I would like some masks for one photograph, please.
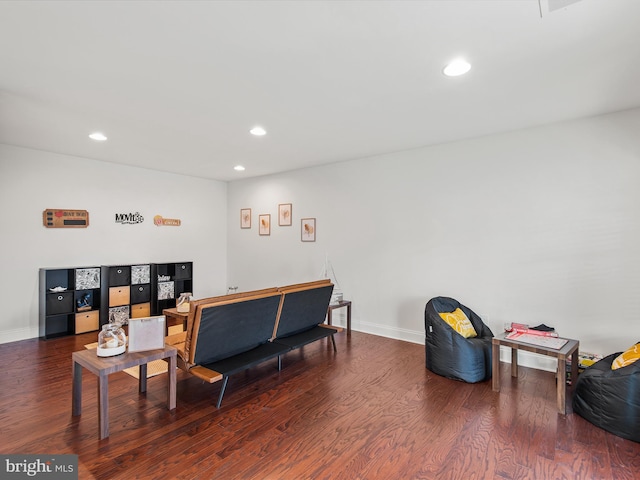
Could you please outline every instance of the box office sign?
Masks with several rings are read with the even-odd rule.
[[[89,224],[89,212],[85,210],[49,209],[43,210],[43,225],[47,228],[86,228]]]
[[[38,479],[61,480],[78,480],[78,455],[72,454],[51,455],[45,454],[25,454],[27,455],[14,454],[8,455],[0,454],[0,478],[5,479]]]

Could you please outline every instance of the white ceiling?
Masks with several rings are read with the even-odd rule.
[[[424,146],[640,106],[640,0],[628,0],[532,0],[421,1],[162,1],[0,1],[0,143],[221,180],[232,180]],[[441,72],[446,62],[461,55],[473,64],[467,76],[447,79]],[[247,131],[258,123],[269,131],[266,137],[252,137]],[[110,138],[102,144],[89,140],[88,134],[99,129]],[[560,2],[568,6],[549,11],[547,1]],[[235,164],[246,165],[245,173],[234,172]]]

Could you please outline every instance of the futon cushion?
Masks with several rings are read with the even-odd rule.
[[[281,338],[296,334],[311,329],[324,322],[331,297],[333,289],[333,284],[329,283],[315,288],[310,288],[288,291],[284,290],[284,297],[277,326],[275,337]]]
[[[275,293],[244,300],[240,299],[229,303],[220,302],[216,304],[202,305],[198,331],[195,342],[194,364],[206,365],[253,349],[267,342],[271,338],[276,322],[277,314],[280,303],[280,294]]]
[[[640,341],[627,350],[616,357],[612,364],[611,369],[614,370],[627,366],[632,364],[640,358]]]
[[[439,313],[440,317],[458,333],[465,338],[477,337],[477,333],[474,328],[471,322],[465,314],[460,308],[456,308],[453,312],[443,312]]]

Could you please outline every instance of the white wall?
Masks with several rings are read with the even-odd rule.
[[[171,174],[5,145],[0,145],[0,204],[3,210],[0,225],[0,290],[4,298],[0,320],[0,343],[38,336],[38,269],[44,267],[90,266],[155,262],[194,261],[194,293],[197,298],[226,292],[226,195],[227,183]],[[49,208],[89,210],[90,227],[77,229],[48,229],[42,225],[42,211]],[[115,213],[141,213],[146,219],[141,225],[115,224]],[[181,227],[158,227],[153,224],[154,215],[180,219]]]
[[[429,298],[440,295],[455,297],[482,316],[495,332],[500,332],[504,321],[552,325],[561,335],[581,340],[581,351],[605,354],[626,348],[640,339],[640,109],[625,112],[341,163],[230,183],[228,189],[228,284],[238,285],[241,290],[299,282],[319,277],[327,253],[346,298],[352,300],[355,330],[424,343],[424,307]],[[300,221],[302,217],[317,217],[317,242],[300,243]],[[277,204],[293,203],[294,226],[277,227]],[[271,236],[258,236],[257,218],[260,213],[272,214]],[[253,208],[253,229],[241,231],[239,223],[240,208]],[[552,367],[545,359],[541,359],[540,368]]]
[[[581,350],[603,354],[623,349],[640,338],[640,193],[637,187],[640,171],[640,108],[626,112],[275,175],[228,184],[38,151],[0,145],[0,204],[4,213],[0,228],[1,289],[6,298],[0,318],[0,343],[38,336],[38,268],[194,260],[195,297],[224,293],[228,285],[238,285],[242,290],[318,279],[328,254],[346,298],[353,300],[354,329],[423,343],[423,308],[428,299],[439,294],[456,297],[482,316],[496,332],[505,320],[554,325],[562,335],[580,339]],[[45,208],[88,209],[92,221],[88,229],[45,229],[40,218]],[[317,242],[300,242],[301,217],[317,217]],[[290,228],[277,226],[277,204],[293,203],[294,224]],[[140,211],[147,219],[142,225],[115,225],[114,214]],[[258,236],[257,219],[260,213],[272,214],[272,231],[269,237]],[[155,227],[150,220],[156,214],[183,220],[181,228]],[[240,230],[240,208],[253,208],[253,228]]]

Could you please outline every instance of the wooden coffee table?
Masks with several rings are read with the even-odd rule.
[[[577,380],[578,368],[578,357],[579,341],[571,339],[564,339],[568,341],[559,349],[531,344],[516,340],[507,339],[505,332],[492,338],[492,383],[493,391],[500,392],[500,346],[511,347],[511,377],[518,377],[518,369],[517,354],[518,350],[522,350],[557,358],[558,361],[556,381],[557,385],[557,405],[558,411],[562,414],[566,414],[566,366],[567,358],[571,357],[571,370],[572,388]]]
[[[82,406],[82,371],[83,367],[98,376],[99,424],[100,440],[109,436],[108,389],[108,375],[135,366],[139,366],[139,392],[146,392],[147,378],[147,363],[161,359],[168,359],[167,387],[168,391],[168,410],[176,409],[176,382],[177,350],[169,345],[164,348],[142,352],[127,353],[111,357],[98,357],[95,349],[87,349],[72,353],[73,371],[72,415],[77,416],[81,414]]]

